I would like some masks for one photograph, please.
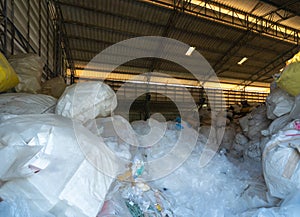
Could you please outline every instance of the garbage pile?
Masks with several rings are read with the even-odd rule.
[[[26,71],[18,74],[17,67],[24,67],[25,61],[18,58],[11,59],[14,70],[2,56],[0,69],[11,76],[6,84],[0,86],[2,92],[15,87],[14,93],[0,93],[0,216],[7,217],[19,216],[26,217],[101,217],[110,216],[133,217],[174,217],[197,216],[220,217],[255,217],[262,216],[283,217],[295,217],[299,215],[300,195],[300,174],[299,169],[300,151],[300,94],[294,90],[290,91],[284,81],[289,76],[299,75],[300,71],[295,70],[300,63],[292,63],[293,67],[287,67],[278,80],[278,86],[273,88],[264,105],[256,106],[237,116],[222,111],[217,113],[202,109],[200,113],[200,129],[196,128],[190,121],[182,118],[167,122],[161,122],[153,116],[146,121],[137,121],[130,123],[123,117],[114,113],[117,103],[116,95],[110,87],[101,82],[80,83],[61,89],[52,88],[56,82],[50,81],[44,87],[44,94],[39,94],[43,89],[43,84],[39,83],[39,73],[32,77],[33,86],[26,87],[28,75]],[[208,153],[213,153],[210,161],[206,165],[201,164],[201,159]],[[35,63],[38,68],[38,58],[34,58]],[[58,78],[58,83],[64,83]]]

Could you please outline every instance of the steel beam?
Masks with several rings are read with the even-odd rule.
[[[295,45],[293,48],[287,51],[280,55],[275,59],[271,62],[266,65],[261,69],[254,73],[247,79],[243,81],[240,85],[243,85],[248,86],[254,82],[259,80],[260,77],[268,75],[271,72],[276,68],[280,67],[284,63],[289,59],[298,51],[299,51],[300,47],[299,45]],[[266,80],[270,78],[265,79]]]
[[[287,7],[288,6],[292,5],[291,4],[283,3],[285,4],[281,5],[270,0],[258,0],[261,2],[266,3],[273,6],[277,8],[279,8],[294,14],[297,16],[300,16],[300,11],[298,10],[292,10]],[[293,4],[298,2],[300,1],[296,0],[293,3]]]
[[[64,59],[65,61],[66,59],[67,65],[66,67],[70,69],[71,73],[71,78],[70,82],[71,84],[74,83],[74,77],[76,73],[76,71],[71,51],[70,52],[69,40],[67,36],[63,15],[59,4],[58,1],[54,0],[55,1],[52,0],[52,4],[54,5],[56,14],[54,15],[58,18],[57,19],[56,25],[57,23],[57,29],[56,29],[58,36],[57,46],[59,47],[60,51],[57,51],[63,56],[59,56],[61,57],[62,64],[64,63]],[[61,67],[61,69],[63,69],[63,65]],[[64,72],[65,74],[66,76],[66,72]]]
[[[291,43],[297,44],[299,43],[300,31],[294,28],[278,23],[274,22],[262,17],[254,15],[250,13],[227,6],[218,2],[212,1],[202,1],[206,3],[203,5],[197,5],[192,9],[186,9],[185,12],[186,13],[203,18],[219,22],[225,24],[229,25],[246,30],[251,26],[251,31],[260,34],[287,41]],[[162,7],[173,8],[172,4],[164,1],[158,0],[146,0],[151,4],[155,4]],[[228,13],[223,13],[224,10],[229,11]],[[177,10],[181,10],[178,7]],[[216,8],[213,10],[210,8]]]

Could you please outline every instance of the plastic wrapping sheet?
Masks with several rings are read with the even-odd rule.
[[[116,95],[112,89],[107,85],[101,82],[85,82],[83,83],[74,84],[66,88],[66,89],[58,101],[56,109],[56,113],[65,117],[73,118],[83,122],[93,119],[99,116],[104,117],[110,115],[117,105]]]
[[[292,193],[286,197],[278,207],[266,208],[261,208],[257,210],[251,211],[246,212],[241,215],[241,217],[298,217],[300,212],[300,205],[299,207],[300,201],[300,194],[299,190],[297,190]]]
[[[129,122],[121,116],[117,115],[112,117],[102,118],[98,118],[94,120],[91,120],[85,123],[85,126],[92,132],[96,135],[103,138],[106,145],[119,157],[129,160],[131,159],[133,152],[134,154],[139,143],[135,132],[132,128]]]
[[[55,216],[49,213],[43,212],[36,207],[35,207],[29,202],[25,199],[21,197],[17,197],[12,199],[11,199],[1,202],[0,203],[0,216],[7,217],[55,217]]]
[[[174,211],[174,215],[178,217],[193,216],[211,216],[215,217],[224,216],[239,216],[244,212],[250,209],[265,206],[271,206],[275,204],[274,201],[269,201],[266,195],[267,189],[262,178],[262,172],[257,162],[247,161],[247,165],[239,161],[231,163],[225,155],[218,154],[212,159],[208,165],[204,167],[200,167],[199,161],[205,144],[208,138],[201,137],[203,131],[209,131],[210,127],[203,126],[200,130],[200,135],[194,151],[186,161],[176,170],[167,176],[149,183],[152,186],[162,191],[170,200],[173,205]],[[154,157],[163,157],[176,142],[177,138],[176,134],[181,131],[173,127],[176,123],[169,123],[163,138],[158,142],[163,145],[160,148],[160,154]],[[142,121],[133,122],[133,127],[136,131],[144,134],[149,131],[149,127],[146,122]],[[246,144],[248,140],[242,136],[241,143]],[[147,150],[150,152],[155,145]],[[152,159],[149,153],[146,157]],[[239,167],[242,163],[245,167]],[[164,169],[162,164],[161,170]]]
[[[0,124],[0,130],[1,146],[0,153],[7,157],[6,166],[12,172],[8,175],[15,174],[19,174],[24,171],[33,170],[30,176],[16,179],[11,179],[0,188],[0,196],[6,201],[16,196],[20,196],[44,212],[49,212],[56,216],[72,216],[83,217],[96,216],[104,201],[105,195],[114,177],[104,175],[105,172],[117,173],[117,168],[111,162],[116,160],[110,155],[106,154],[105,145],[101,137],[97,137],[80,124],[69,119],[56,115],[35,115],[13,116],[6,118]],[[29,153],[25,159],[22,155],[27,152],[12,152],[9,148],[42,148]],[[98,170],[100,165],[103,170]],[[17,159],[13,161],[10,159]]]
[[[199,167],[199,153],[194,153],[180,168],[170,175],[159,180],[154,181],[154,185],[158,187],[167,195],[174,200],[173,203],[175,208],[174,212],[176,216],[182,217],[189,216],[211,216],[215,217],[224,216],[239,216],[248,209],[256,208],[265,205],[269,205],[273,204],[268,202],[263,194],[263,190],[265,193],[267,188],[263,187],[258,188],[257,186],[264,185],[262,180],[259,181],[255,178],[251,178],[246,170],[241,170],[229,161],[227,159],[224,155],[216,155],[210,163],[206,167],[202,168]],[[249,191],[262,192],[256,196],[252,195]]]
[[[54,113],[55,108],[57,100],[51,96],[40,94],[18,93],[8,93],[6,94],[1,94],[0,97],[0,114],[14,114],[18,115],[25,114],[35,114],[50,113]]]

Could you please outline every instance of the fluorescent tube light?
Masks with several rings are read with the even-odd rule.
[[[246,61],[249,59],[247,57],[243,57],[237,64],[241,65]]]
[[[195,49],[195,47],[190,47],[187,51],[185,55],[190,56]]]

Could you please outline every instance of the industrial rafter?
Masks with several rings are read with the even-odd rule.
[[[251,24],[253,25],[249,26],[245,33],[238,38],[228,49],[224,54],[216,63],[213,67],[217,75],[221,74],[221,73],[230,69],[230,66],[225,69],[223,67],[240,49],[242,47],[252,40],[258,35],[253,32],[253,28],[255,27],[255,24]],[[270,12],[266,14],[261,16],[261,18],[268,18],[268,20],[273,22],[273,14],[279,12],[277,11],[281,9],[277,9],[275,10]],[[279,20],[277,20],[274,24],[282,21],[289,18],[289,16],[285,17],[283,17]],[[264,32],[273,27],[273,25],[269,25],[271,26],[267,26],[264,28]],[[295,2],[295,0],[287,1],[285,5],[289,5]],[[252,12],[257,9],[257,5],[251,10]],[[219,70],[223,69],[222,71]]]
[[[292,43],[297,44],[299,43],[300,31],[296,29],[270,20],[235,8],[213,1],[202,1],[203,4],[196,5],[195,4],[193,8],[189,7],[185,9],[185,13],[218,22],[229,25],[246,30],[250,28],[252,32],[265,35]],[[173,8],[173,4],[160,0],[147,0],[146,2],[168,8]],[[178,6],[178,10],[180,9]]]
[[[300,47],[299,45],[295,45],[293,48],[287,51],[280,55],[270,63],[269,63],[266,65],[260,70],[251,75],[248,79],[243,81],[240,85],[248,86],[253,83],[259,80],[259,78],[268,74],[276,68],[280,67],[281,65],[289,59],[298,51],[299,51]]]

